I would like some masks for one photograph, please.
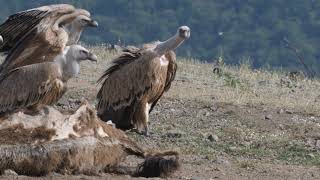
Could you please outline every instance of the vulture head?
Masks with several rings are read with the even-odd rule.
[[[176,34],[167,40],[163,42],[158,42],[157,41],[156,46],[154,49],[154,53],[155,52],[159,55],[157,56],[161,56],[168,53],[169,51],[173,51],[174,50],[181,45],[184,41],[190,37],[191,32],[189,27],[187,26],[183,26],[179,27]]]
[[[178,32],[177,32],[181,38],[186,39],[188,39],[190,36],[190,28],[187,26],[181,26],[178,30]]]
[[[81,15],[79,16],[75,19],[73,23],[74,23],[84,28],[85,27],[98,27],[98,22],[94,20],[89,17],[84,15]]]
[[[67,43],[67,46],[74,45],[72,44],[77,44],[80,38],[81,34],[86,27],[98,27],[98,22],[94,20],[90,17],[90,13],[85,10],[79,9],[78,11],[83,13],[79,15],[66,27],[68,32],[69,32],[69,39]]]
[[[92,53],[88,50],[80,45],[73,45],[69,47],[67,54],[71,55],[72,59],[71,57],[70,59],[78,61],[78,62],[86,60],[97,62],[97,57],[96,55]]]
[[[72,46],[67,46],[64,50],[64,52],[57,56],[54,61],[55,63],[59,64],[62,69],[63,75],[63,81],[65,82],[76,75],[80,72],[80,63],[83,61],[87,60],[95,62],[97,61],[97,56],[85,48],[80,45],[70,45]]]

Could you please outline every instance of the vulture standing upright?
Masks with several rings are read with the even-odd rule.
[[[71,5],[65,4],[60,4],[54,5],[45,6],[20,12],[10,16],[8,18],[4,23],[0,25],[0,33],[3,37],[4,41],[2,45],[0,45],[0,52],[9,52],[4,62],[0,67],[0,72],[1,74],[15,68],[27,65],[44,62],[52,62],[56,56],[63,52],[64,48],[68,45],[76,44],[80,37],[83,28],[87,26],[97,26],[98,24],[90,18],[90,14],[88,11],[81,9],[77,9]],[[66,28],[70,26],[70,30]]]
[[[190,37],[190,30],[188,26],[181,26],[178,30],[176,34],[165,42],[157,42],[144,45],[144,47],[140,49],[136,48],[126,49],[119,57],[114,60],[112,65],[107,69],[98,82],[103,84],[97,95],[98,103],[98,114],[101,119],[105,121],[112,120],[116,127],[125,130],[135,128],[140,133],[148,134],[148,130],[149,114],[152,110],[165,91],[169,89],[172,81],[174,79],[177,67],[176,62],[176,56],[173,50],[183,43],[182,42]]]
[[[26,110],[33,113],[38,111],[42,107],[46,105],[51,105],[59,100],[66,90],[66,83],[70,78],[79,73],[80,67],[80,61],[85,60],[97,61],[97,57],[79,44],[65,47],[65,51],[56,57],[53,62],[46,62],[28,65],[16,68],[9,71],[2,75],[0,79],[0,113],[2,116],[14,112],[22,110]]]

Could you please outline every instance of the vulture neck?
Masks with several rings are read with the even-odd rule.
[[[83,26],[78,23],[80,22],[76,21],[73,21],[71,25],[71,27],[69,33],[69,40],[67,44],[67,46],[70,45],[77,44],[81,36],[83,30]]]
[[[175,49],[181,45],[185,39],[179,36],[178,32],[177,34],[172,37],[164,42],[160,42],[155,48],[154,51],[160,56],[161,56]]]
[[[62,77],[64,82],[68,81],[71,78],[78,74],[80,70],[80,66],[79,62],[75,59],[72,51],[69,51],[69,47],[67,46],[62,54],[58,55],[55,59],[54,62],[59,65],[59,66],[62,71]]]

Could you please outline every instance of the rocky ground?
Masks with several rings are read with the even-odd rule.
[[[320,117],[318,99],[320,94],[316,91],[320,86],[318,80],[290,79],[285,73],[261,71],[253,71],[246,65],[237,68],[233,68],[225,66],[221,67],[221,74],[213,74],[211,65],[188,60],[179,60],[179,68],[176,80],[168,93],[164,96],[151,114],[151,137],[145,137],[132,132],[127,132],[130,136],[146,147],[153,149],[165,150],[172,149],[178,150],[181,154],[181,170],[173,175],[170,179],[304,179],[320,179]],[[85,98],[94,104],[98,87],[95,83],[98,77],[106,67],[109,61],[102,60],[97,64],[85,63],[82,68],[82,73],[75,79],[71,81],[68,93],[56,106],[60,109],[70,110],[76,108],[80,98]],[[68,176],[53,174],[46,177],[37,177],[37,179],[132,179],[128,175],[102,174],[98,176]],[[109,59],[115,55],[103,53],[99,48],[94,50],[99,53],[100,59]],[[2,176],[0,179],[34,179],[30,177],[10,175],[12,176]],[[129,166],[138,163],[129,157],[125,164]],[[9,175],[15,172],[8,172]]]

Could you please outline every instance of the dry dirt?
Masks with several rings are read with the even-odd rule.
[[[151,137],[145,137],[129,131],[128,134],[146,147],[163,150],[173,149],[181,151],[182,168],[169,179],[172,179],[303,179],[320,179],[320,116],[317,98],[318,81],[301,81],[286,84],[280,81],[286,75],[263,72],[256,72],[237,68],[231,69],[223,66],[222,71],[231,73],[231,84],[226,74],[216,75],[212,73],[212,65],[184,60],[180,60],[176,79],[171,89],[164,96],[151,114]],[[75,108],[78,103],[77,99],[85,98],[95,104],[95,96],[99,87],[94,83],[107,65],[113,55],[102,53],[102,48],[95,49],[102,60],[97,64],[83,63],[81,75],[70,82],[68,94],[58,103],[58,108],[63,109]],[[37,179],[132,179],[128,175],[102,174],[98,176],[67,176],[54,174],[46,177],[37,177]],[[30,177],[16,176],[4,177],[0,179],[35,179]],[[137,163],[129,157],[125,165],[133,165]],[[292,83],[297,86],[288,86]]]

